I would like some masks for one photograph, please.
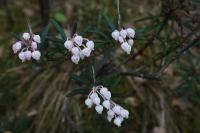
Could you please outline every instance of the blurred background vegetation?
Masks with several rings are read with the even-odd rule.
[[[113,133],[121,132],[132,133],[200,133],[200,64],[200,0],[120,0],[121,26],[136,28],[136,33],[135,44],[133,52],[129,55],[124,54],[119,45],[112,39],[110,35],[113,30],[117,28],[117,16],[116,0],[16,0],[0,0],[0,93],[0,132],[5,133],[66,133],[77,132],[100,133],[104,132]],[[84,105],[84,101],[93,84],[91,68],[93,65],[95,69],[97,84],[101,84],[108,87],[112,92],[113,100],[126,108],[130,111],[130,118],[124,122],[121,128],[116,127],[113,123],[107,122],[105,114],[100,116],[96,113],[94,109],[89,109]],[[40,48],[42,52],[42,59],[38,62],[32,62],[23,63],[11,52],[11,46],[16,40],[16,36],[20,35],[24,32],[28,31],[27,20],[29,20],[34,33],[39,33],[42,37],[42,42]],[[89,59],[82,61],[78,66],[71,63],[69,54],[64,48],[63,43],[66,36],[75,30],[86,37],[95,40],[95,52]]]

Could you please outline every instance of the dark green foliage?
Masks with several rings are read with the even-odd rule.
[[[10,121],[7,120],[3,121],[2,120],[1,127],[2,128],[0,132],[2,132],[2,133],[7,131],[15,133],[27,133],[29,128],[30,128],[31,122],[27,117],[23,116],[21,116],[14,118],[14,120]]]

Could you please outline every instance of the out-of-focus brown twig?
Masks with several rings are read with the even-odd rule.
[[[190,49],[190,48],[198,43],[200,39],[200,37],[195,38],[190,44],[189,44],[185,46],[178,50],[172,58],[162,66],[160,70],[155,74],[159,77],[161,76],[161,75],[167,67],[175,61],[185,52]]]
[[[66,102],[66,104],[64,110],[64,116],[65,120],[71,128],[77,132],[78,133],[83,133],[83,129],[82,131],[81,127],[78,126],[71,118],[69,114],[70,114],[71,110],[71,98],[68,98]]]
[[[40,12],[42,20],[43,27],[44,26],[46,26],[49,22],[50,16],[51,4],[51,0],[39,0]]]
[[[139,73],[135,72],[123,72],[119,73],[120,75],[125,76],[132,76],[141,78],[145,79],[154,80],[161,80],[160,77],[156,76],[158,75],[152,74],[153,75]]]
[[[162,66],[159,71],[153,74],[143,74],[136,72],[122,72],[118,73],[121,75],[130,76],[138,77],[146,79],[155,80],[161,80],[161,75],[167,67],[179,58],[182,54],[188,50],[193,46],[197,44],[200,39],[200,37],[197,37],[197,38],[193,40],[193,42],[185,46],[180,49],[178,49],[171,59]]]
[[[12,26],[9,26],[14,24],[14,19],[11,13],[11,11],[9,7],[9,4],[10,0],[3,0],[2,3],[4,6],[6,13],[6,20],[7,24],[6,28],[8,29]]]

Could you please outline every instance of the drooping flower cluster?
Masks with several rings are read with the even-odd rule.
[[[89,57],[92,51],[93,49],[94,51],[94,42],[85,38],[82,37],[82,36],[75,34],[72,39],[67,39],[64,44],[64,45],[72,54],[71,59],[73,63],[78,64],[80,60],[80,59],[84,59],[85,57]]]
[[[40,41],[40,37],[41,36],[30,33],[23,33],[22,38],[21,40],[16,42],[12,45],[12,49],[14,53],[14,54],[18,54],[19,59],[23,62],[31,60],[31,57],[36,60],[40,60],[41,53],[40,52],[37,48],[38,48],[38,44],[42,41]]]
[[[119,42],[121,44],[121,48],[128,54],[130,54],[132,46],[133,46],[134,42],[134,40],[133,40],[135,36],[135,30],[131,28],[124,29],[124,28],[120,30],[121,31],[115,30],[113,31],[111,35],[112,35],[112,38]]]
[[[123,122],[124,118],[128,119],[127,118],[129,117],[129,111],[125,109],[111,100],[111,93],[106,87],[100,86],[96,86],[98,87],[94,87],[88,96],[88,97],[85,101],[85,103],[89,109],[90,108],[93,106],[91,105],[95,105],[95,110],[96,110],[98,114],[102,114],[104,107],[107,111],[107,119],[110,123],[111,122],[113,118],[114,119],[113,123],[119,127],[120,127],[122,122]],[[103,102],[101,104],[101,100],[102,98]]]

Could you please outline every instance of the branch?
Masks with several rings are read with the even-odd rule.
[[[149,75],[136,72],[122,72],[118,74],[121,74],[119,75],[126,76],[130,76],[137,77],[145,79],[154,80],[161,80],[160,77],[159,77],[156,75],[155,74]]]
[[[198,43],[200,39],[200,37],[197,37],[197,38],[193,40],[193,42],[185,46],[181,49],[177,51],[175,55],[166,63],[162,66],[160,70],[155,74],[159,77],[161,76],[161,75],[167,67],[175,61],[186,51],[190,49],[190,48]]]
[[[64,113],[65,119],[71,128],[73,129],[78,133],[83,133],[83,131],[71,118],[69,114],[70,114],[71,110],[71,98],[68,98],[66,102],[65,108],[64,109]]]
[[[161,67],[159,71],[153,74],[144,74],[137,72],[120,72],[119,74],[123,76],[128,76],[139,77],[144,79],[157,80],[161,80],[161,75],[167,67],[175,61],[186,51],[190,49],[190,48],[198,43],[200,39],[200,37],[198,37],[194,40],[193,41],[193,42],[187,45],[181,49],[177,51],[175,55],[166,63]]]

